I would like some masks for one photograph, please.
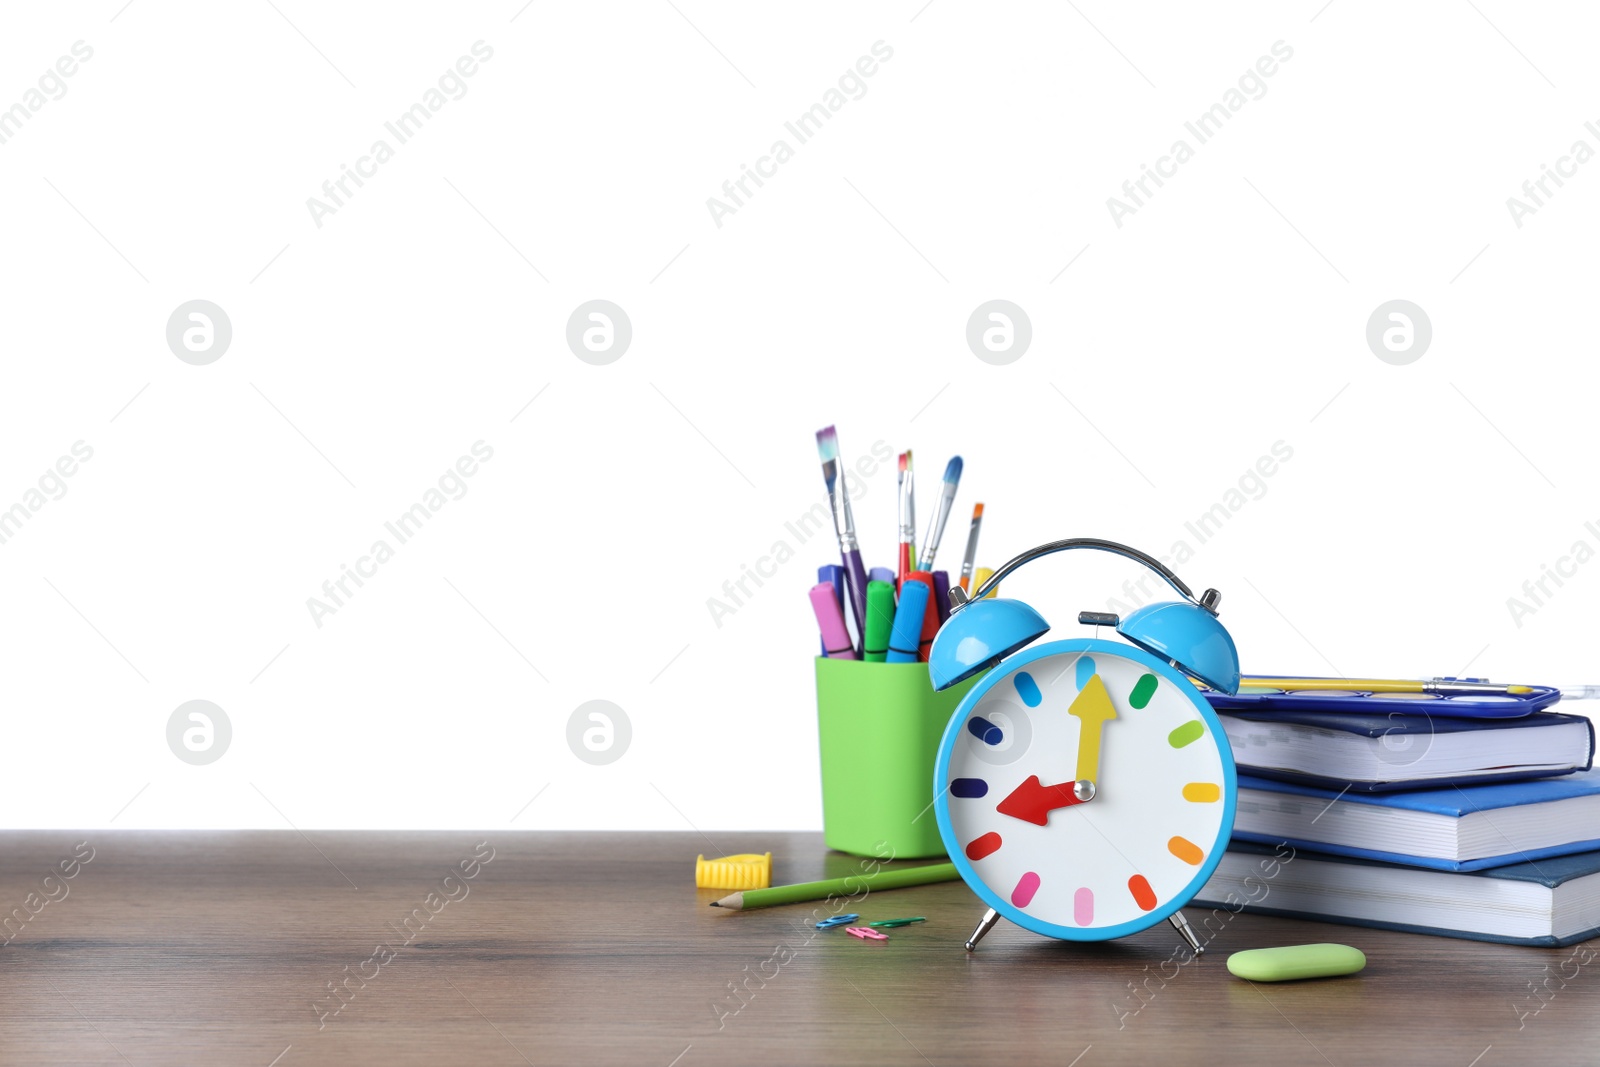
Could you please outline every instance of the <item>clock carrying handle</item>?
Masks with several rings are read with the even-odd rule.
[[[968,596],[968,602],[981,599],[998,586],[1003,578],[1033,560],[1062,551],[1077,549],[1095,549],[1123,556],[1143,565],[1156,573],[1188,601],[1205,606],[1196,600],[1191,590],[1178,576],[1158,560],[1139,550],[1116,542],[1093,538],[1069,538],[1040,545],[1013,558],[996,571],[981,587]]]

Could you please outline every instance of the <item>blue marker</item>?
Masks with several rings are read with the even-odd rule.
[[[892,627],[886,661],[890,663],[913,663],[918,661],[918,652],[930,591],[929,586],[923,581],[907,581],[902,585]]]
[[[876,581],[883,581],[894,583],[896,580],[895,574],[891,569],[883,567],[876,567],[870,569],[869,576],[869,580]]]

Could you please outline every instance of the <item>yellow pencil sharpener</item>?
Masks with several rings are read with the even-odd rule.
[[[771,852],[764,854],[741,854],[708,860],[702,855],[697,856],[695,875],[696,887],[735,890],[763,889],[771,886]]]

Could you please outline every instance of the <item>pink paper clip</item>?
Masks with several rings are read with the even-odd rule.
[[[846,933],[853,935],[864,940],[868,939],[877,940],[888,940],[888,935],[876,930],[867,927],[851,926],[846,928]]]

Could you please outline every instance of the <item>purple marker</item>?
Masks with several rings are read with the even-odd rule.
[[[948,572],[940,570],[932,573],[932,581],[938,620],[941,626],[948,620],[950,613],[949,586]]]
[[[817,579],[819,583],[831,583],[833,587],[842,612],[845,605],[844,595],[845,581],[845,571],[840,565],[820,565],[817,571]],[[828,655],[828,650],[824,642],[822,650],[823,655]]]

